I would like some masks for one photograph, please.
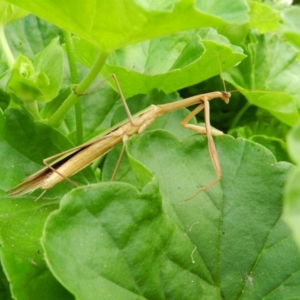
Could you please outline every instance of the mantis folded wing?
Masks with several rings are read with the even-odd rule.
[[[129,115],[129,119],[115,126],[105,133],[98,137],[88,142],[69,150],[56,155],[44,160],[46,167],[26,179],[21,183],[7,192],[11,196],[21,195],[35,190],[39,188],[46,190],[51,188],[61,181],[75,174],[109,151],[130,136],[143,132],[155,119],[164,114],[173,111],[193,105],[198,104],[200,105],[190,113],[181,123],[182,126],[207,135],[208,139],[209,152],[217,177],[214,181],[201,188],[197,192],[192,198],[201,191],[210,187],[217,183],[221,178],[221,169],[213,139],[211,134],[223,134],[220,131],[211,129],[209,117],[209,101],[216,98],[222,99],[225,103],[229,103],[230,93],[226,92],[216,92],[218,91],[195,96],[174,102],[161,105],[152,105],[143,111],[133,116]],[[188,121],[204,108],[205,112],[205,128],[196,125],[188,124]],[[49,164],[49,160],[55,161]]]

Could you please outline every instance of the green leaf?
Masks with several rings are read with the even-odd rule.
[[[40,97],[35,100],[42,101],[51,101],[54,97],[58,95],[59,89],[60,91],[63,75],[63,51],[59,43],[59,39],[57,38],[52,40],[48,46],[44,48],[44,50],[35,56],[33,61],[35,69],[37,73],[36,84],[40,83],[41,80],[40,75],[41,72],[44,73],[43,80],[43,85],[41,89],[43,93],[43,97]],[[45,80],[45,75],[48,80],[49,81]]]
[[[8,66],[6,62],[2,61],[0,63],[0,79],[4,77],[7,73],[8,69]]]
[[[289,133],[287,137],[287,140],[289,153],[293,161],[298,165],[300,165],[300,143],[299,145],[300,137],[300,122],[298,122],[292,129]]]
[[[117,50],[110,55],[102,71],[103,75],[117,74],[123,93],[126,98],[138,94],[146,94],[155,88],[168,93],[175,91],[182,88],[202,81],[219,73],[220,69],[218,62],[218,58],[222,64],[222,70],[226,70],[235,65],[245,57],[241,52],[240,47],[232,46],[228,40],[212,29],[203,29],[201,30],[192,30],[170,35],[129,46]],[[97,47],[75,37],[74,41],[78,60],[86,66],[91,67],[95,60],[98,54]],[[160,63],[156,63],[159,59]],[[131,82],[135,82],[134,86]]]
[[[11,50],[16,58],[20,53],[28,58],[28,59],[33,60],[34,56],[42,51],[45,47],[45,46],[50,44],[53,39],[57,38],[57,36],[61,36],[61,30],[53,25],[40,19],[33,15],[29,15],[29,16],[11,23],[5,27],[5,31],[8,41]]]
[[[299,6],[291,6],[283,10],[282,14],[282,18],[283,24],[282,26],[285,31],[291,31],[300,34],[300,26],[299,28],[300,22],[298,16],[299,16],[300,8]]]
[[[3,112],[8,106],[10,101],[10,95],[6,92],[4,90],[0,89],[0,108]]]
[[[300,190],[299,186],[300,174],[300,157],[299,153],[300,149],[299,147],[300,133],[300,123],[299,121],[290,132],[287,138],[287,141],[289,153],[293,161],[296,163],[297,167],[293,171],[288,179],[285,189],[284,200],[284,214],[285,220],[292,230],[295,240],[300,248],[300,233],[299,229],[300,203]]]
[[[248,8],[246,2],[241,0],[236,0],[233,7],[232,1],[228,0],[216,0],[208,2],[198,1],[194,6],[194,2],[189,0],[178,1],[170,0],[162,2],[157,2],[129,1],[121,4],[119,0],[113,0],[108,3],[100,1],[86,1],[84,5],[78,0],[72,2],[72,6],[66,3],[57,0],[44,3],[31,0],[26,2],[18,0],[10,0],[9,2],[24,8],[38,16],[96,45],[98,48],[108,52],[121,47],[153,38],[185,30],[204,27],[218,28],[221,34],[229,37],[233,40],[237,40],[244,36],[247,30],[245,24],[248,20]]]
[[[35,122],[29,114],[23,111],[16,109],[10,109],[5,111],[5,119],[4,130],[5,140],[13,147],[19,151],[24,155],[37,163],[41,163],[43,158],[51,156],[61,151],[71,148],[73,145],[61,134],[56,130],[42,123]],[[14,131],[14,135],[10,134]]]
[[[294,170],[290,176],[285,188],[284,201],[284,219],[291,229],[293,233],[293,236],[299,248],[300,246],[300,232],[299,228],[300,222],[299,223],[300,217],[299,219],[300,213],[300,189],[299,185],[300,175],[300,169],[298,165]]]
[[[40,238],[45,220],[51,211],[57,209],[57,201],[50,200],[47,202],[36,202],[31,199],[10,199],[0,190],[1,207],[0,210],[0,221],[1,261],[6,275],[10,283],[11,291],[14,299],[22,299],[26,300],[39,299],[74,299],[56,280],[48,269],[45,261],[43,257],[43,250],[40,244]]]
[[[0,3],[0,22],[1,26],[6,25],[6,24],[21,18],[25,17],[28,13],[28,12],[24,10],[17,6],[12,5],[8,3],[5,1],[1,0]]]
[[[289,288],[299,276],[300,261],[298,250],[281,218],[281,190],[291,166],[286,163],[276,163],[272,154],[264,148],[254,143],[223,136],[216,139],[223,175],[221,183],[199,194],[188,202],[183,201],[193,195],[199,187],[208,183],[216,177],[207,151],[205,138],[194,135],[180,142],[171,134],[158,129],[132,138],[127,143],[127,150],[136,176],[144,185],[140,191],[125,183],[104,183],[76,189],[64,197],[59,210],[49,217],[43,238],[43,244],[51,270],[77,298],[87,299],[97,292],[98,299],[107,299],[107,294],[113,299],[163,299],[167,298],[190,299],[239,299],[264,298],[267,294],[270,299],[287,299],[299,294],[299,287]],[[156,174],[157,182],[145,168]],[[267,279],[264,274],[277,274]],[[85,285],[77,284],[84,279]]]
[[[293,75],[300,72],[300,64],[297,58],[297,51],[290,44],[283,42],[281,38],[274,34],[251,37],[253,42],[248,44],[246,53],[249,57],[245,60],[237,67],[225,74],[225,79],[236,86],[247,98],[249,102],[268,111],[282,122],[291,126],[295,124],[299,119],[298,107],[300,107],[299,85],[297,83],[297,76]]]
[[[2,180],[1,185],[4,190],[8,190],[27,176],[41,168],[43,159],[71,148],[73,146],[68,139],[56,130],[42,123],[34,122],[31,116],[24,111],[14,109],[10,109],[5,112],[5,118],[2,122],[1,134],[2,140],[1,147],[2,151],[0,159],[7,161],[2,167],[2,172],[8,175]],[[96,181],[95,174],[88,168],[82,173],[77,175],[74,180],[82,184],[86,184]],[[65,182],[46,194],[54,196],[61,195],[72,188],[70,184]],[[40,193],[40,191],[34,195],[30,199],[36,199]]]
[[[65,193],[71,186],[58,187],[48,192],[46,197],[42,197],[46,201],[35,201],[40,194],[40,190],[36,195],[24,196],[17,198],[10,198],[4,192],[22,180],[22,179],[42,166],[35,164],[29,159],[22,155],[22,152],[27,153],[21,141],[29,143],[25,147],[34,143],[34,137],[41,141],[42,136],[48,137],[52,135],[57,146],[60,147],[62,142],[57,132],[52,129],[45,130],[43,126],[35,128],[33,123],[26,114],[20,112],[15,110],[8,110],[5,116],[0,113],[0,159],[3,163],[0,167],[0,174],[6,174],[1,178],[0,185],[0,198],[1,202],[0,215],[0,238],[1,248],[0,255],[5,274],[10,283],[10,289],[15,299],[59,299],[64,300],[73,298],[56,280],[47,267],[44,258],[43,251],[40,244],[40,240],[45,220],[50,212],[57,208],[59,199],[57,195]],[[35,145],[39,150],[47,148],[51,148],[55,151],[52,147],[52,143],[46,141],[43,145],[36,143]],[[15,143],[13,147],[7,144],[5,135],[7,132],[10,137],[10,142]],[[21,129],[28,133],[28,141],[21,134]],[[40,131],[41,136],[36,136],[37,131]],[[12,135],[12,132],[17,135]]]
[[[271,7],[259,2],[251,1],[250,4],[250,19],[251,19],[250,23],[250,27],[252,28],[256,28],[261,34],[263,33],[267,33],[278,29],[279,25],[279,19],[280,21],[279,15],[280,17],[279,12],[271,8]]]
[[[36,82],[35,80],[36,85],[40,88],[43,88],[49,85],[50,83],[49,79],[45,73],[41,69],[36,75]]]
[[[0,298],[4,300],[12,300],[12,299],[9,287],[9,283],[7,279],[4,274],[2,266],[0,268],[0,276],[1,280],[0,287]]]
[[[277,161],[284,161],[289,162],[290,160],[287,151],[287,147],[285,142],[279,139],[266,136],[252,136],[251,140],[264,146],[272,152],[276,158]]]
[[[274,155],[278,161],[286,161],[291,162],[287,151],[286,136],[290,128],[273,117],[265,111],[261,110],[256,114],[257,119],[255,122],[251,122],[246,125],[241,127],[236,127],[228,132],[235,137],[240,137],[248,139],[255,142],[259,143],[269,149]]]
[[[7,114],[5,117],[1,112],[0,117],[0,160],[3,162],[0,167],[0,174],[6,174],[1,178],[0,185],[0,199],[1,203],[0,212],[0,240],[1,248],[0,253],[1,265],[10,284],[10,290],[14,299],[22,299],[26,300],[37,299],[72,299],[69,294],[55,279],[47,267],[43,256],[43,252],[40,241],[45,220],[50,213],[58,207],[58,198],[51,197],[51,193],[49,193],[49,197],[47,202],[35,201],[36,197],[32,196],[27,197],[13,198],[8,197],[4,191],[10,187],[13,182],[16,184],[20,181],[20,177],[24,176],[24,171],[30,172],[33,165],[31,161],[25,159],[12,147],[5,142],[4,129],[7,119]],[[1,281],[5,284],[5,279],[1,277]],[[0,299],[11,299],[2,297]],[[18,172],[17,176],[13,172]]]
[[[193,298],[196,294],[211,299],[218,299],[217,290],[212,284],[211,278],[201,258],[197,256],[197,263],[192,264],[189,255],[193,250],[194,246],[186,235],[163,213],[160,199],[157,188],[157,184],[151,183],[147,186],[142,194],[129,185],[119,183],[109,184],[110,183],[92,187],[87,190],[80,189],[65,197],[62,203],[60,211],[52,216],[48,221],[43,241],[47,257],[53,271],[61,275],[63,261],[68,268],[61,279],[67,283],[69,289],[73,291],[76,297],[82,299],[87,299],[96,293],[99,299],[107,299],[107,294],[112,299],[143,299],[142,295],[147,298],[159,299],[165,294],[170,296],[178,289],[177,284],[184,280],[187,289],[180,292],[177,296]],[[65,237],[66,252],[59,254],[53,247],[56,243],[61,242],[61,235],[55,236],[59,225]],[[79,220],[83,222],[80,231],[85,235],[80,234],[77,241],[73,240],[70,229],[78,230],[77,224]],[[76,283],[81,276],[85,276],[87,284],[80,287]],[[70,264],[65,260],[69,257],[77,257],[79,264]],[[116,264],[103,265],[104,261],[111,261],[112,257]],[[73,283],[69,280],[75,273],[79,275],[74,277]],[[63,216],[68,216],[69,223],[63,220]],[[84,202],[86,196],[90,199],[89,203]],[[93,247],[90,243],[92,236],[94,240]],[[152,250],[148,251],[151,243],[153,245]],[[183,252],[190,259],[185,259]],[[94,230],[90,227],[94,222]],[[133,234],[135,239],[130,241]],[[75,246],[78,250],[74,254]],[[83,210],[88,214],[82,214]],[[119,269],[115,273],[115,267]],[[161,274],[157,271],[161,269]],[[119,202],[126,199],[123,203]]]
[[[63,55],[61,47],[58,44],[58,39],[55,39],[40,53],[35,56],[33,63],[23,55],[19,55],[15,62],[13,70],[8,82],[8,86],[16,95],[19,98],[26,102],[36,101],[51,101],[58,93],[61,86],[63,72]]]
[[[285,163],[275,163],[274,158],[264,147],[240,139],[234,140],[228,137],[217,137],[217,149],[220,160],[223,175],[221,183],[186,203],[181,200],[192,194],[200,187],[211,181],[215,176],[205,145],[206,141],[194,136],[187,139],[179,147],[173,142],[173,138],[157,132],[150,133],[140,136],[136,136],[128,142],[128,150],[131,156],[148,167],[158,178],[162,192],[169,200],[168,208],[171,210],[170,214],[175,210],[177,216],[185,228],[190,228],[194,225],[192,230],[194,239],[198,241],[197,247],[202,256],[208,258],[207,265],[211,266],[210,270],[216,281],[220,284],[224,298],[236,299],[238,294],[244,299],[248,299],[254,294],[258,298],[263,298],[263,294],[270,292],[270,299],[279,299],[288,298],[289,286],[284,275],[274,278],[273,284],[265,281],[262,270],[278,274],[277,267],[284,268],[286,273],[293,274],[285,268],[285,262],[281,256],[283,249],[290,251],[292,257],[286,264],[293,268],[298,252],[290,235],[289,231],[280,219],[282,203],[281,199],[282,187],[286,180],[290,165]],[[282,296],[276,296],[280,291],[273,290],[273,285],[278,286],[284,286]],[[164,176],[166,169],[171,176]],[[288,256],[285,252],[284,259]],[[286,238],[286,242],[281,241]]]
[[[290,42],[299,49],[300,49],[300,32],[299,28],[300,24],[299,20],[300,6],[296,6],[292,5],[294,6],[289,7],[282,11],[281,15],[282,19],[282,29],[284,38]]]
[[[8,88],[19,98],[26,102],[34,101],[43,94],[35,82],[35,73],[34,68],[32,62],[23,55],[19,55],[15,62],[15,64],[8,82]]]

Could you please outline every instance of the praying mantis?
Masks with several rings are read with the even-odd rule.
[[[207,135],[209,152],[213,167],[216,173],[216,179],[202,187],[189,199],[193,198],[202,191],[211,187],[221,180],[222,173],[215,144],[212,136],[222,134],[221,131],[211,128],[210,121],[210,116],[209,101],[218,98],[228,104],[231,94],[225,91],[221,92],[217,91],[198,95],[174,102],[158,105],[152,105],[144,110],[132,116],[127,105],[120,86],[115,74],[110,75],[115,82],[128,117],[128,119],[116,125],[99,136],[81,145],[43,160],[45,167],[34,174],[30,176],[18,185],[7,192],[9,196],[18,196],[32,192],[39,188],[46,191],[65,179],[73,183],[69,177],[77,173],[108,152],[123,141],[123,148],[117,164],[112,176],[114,178],[121,159],[125,149],[125,143],[127,139],[133,135],[142,133],[156,118],[167,113],[193,105],[199,105],[193,110],[182,120],[181,125],[198,133]],[[187,123],[203,109],[205,117],[205,127]]]

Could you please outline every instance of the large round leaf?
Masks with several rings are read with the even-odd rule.
[[[198,189],[216,177],[207,152],[206,139],[194,134],[181,142],[173,135],[162,130],[157,130],[132,138],[127,144],[129,157],[137,179],[145,186],[140,191],[126,183],[102,183],[74,190],[63,198],[60,209],[51,215],[46,225],[43,240],[47,260],[52,271],[67,288],[79,299],[87,299],[96,295],[98,299],[263,299],[286,299],[299,294],[299,288],[290,289],[290,285],[299,278],[300,260],[296,245],[281,218],[281,192],[290,164],[276,162],[272,154],[266,149],[254,143],[225,136],[217,138],[217,147],[224,176],[220,183],[187,201]],[[152,177],[152,171],[157,179]]]

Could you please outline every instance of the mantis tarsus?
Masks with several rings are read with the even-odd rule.
[[[111,75],[115,81],[127,114],[128,119],[112,128],[98,137],[77,147],[48,158],[43,161],[46,167],[27,178],[21,183],[7,192],[11,196],[16,196],[31,192],[39,188],[46,190],[51,188],[62,180],[66,179],[70,181],[69,177],[75,174],[109,151],[117,145],[123,142],[130,136],[141,133],[158,117],[169,112],[197,104],[200,104],[185,117],[181,123],[183,127],[190,129],[202,134],[206,134],[208,139],[208,144],[210,157],[217,176],[216,179],[198,190],[190,199],[197,195],[201,191],[209,188],[214,185],[221,179],[222,175],[220,164],[212,135],[217,135],[222,134],[222,132],[211,128],[209,113],[209,101],[216,98],[222,99],[225,103],[229,103],[230,93],[225,91],[221,93],[217,91],[199,95],[174,102],[161,105],[152,105],[132,117],[130,113],[115,75]],[[203,109],[205,114],[205,127],[192,124],[188,124],[189,120]],[[125,148],[124,143],[122,152],[123,154]],[[114,178],[116,168],[113,175]]]

